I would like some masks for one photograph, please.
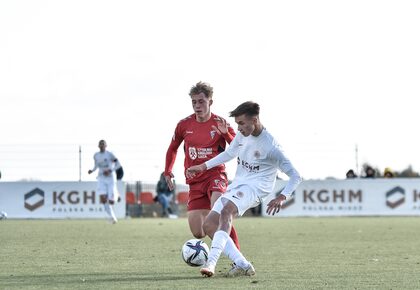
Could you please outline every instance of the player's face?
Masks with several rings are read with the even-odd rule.
[[[236,117],[235,118],[235,122],[237,123],[239,132],[246,137],[252,134],[256,129],[256,117],[248,117],[245,115],[241,115]]]
[[[206,97],[207,96],[203,93],[199,93],[201,94],[191,95],[193,109],[196,116],[197,121],[207,121],[210,117],[211,114],[210,107],[212,103],[212,100]]]
[[[101,152],[104,152],[106,147],[106,142],[101,142],[103,141],[99,142],[98,146]]]

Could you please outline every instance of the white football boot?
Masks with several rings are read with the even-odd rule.
[[[233,262],[232,267],[228,272],[227,275],[228,277],[247,276],[252,276],[256,274],[255,269],[251,263],[245,268],[241,268],[234,263]]]
[[[215,265],[214,265],[210,263],[206,263],[200,270],[200,273],[205,277],[210,277],[214,275],[215,271]]]

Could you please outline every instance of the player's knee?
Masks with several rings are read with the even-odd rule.
[[[204,233],[208,235],[208,233],[211,229],[211,222],[209,220],[205,220],[203,224],[203,229]]]
[[[219,214],[218,214],[213,211],[212,210],[206,218],[203,224],[203,229],[206,235],[212,238],[214,233],[216,230],[218,226],[219,220]]]
[[[226,220],[231,220],[232,218],[232,213],[231,208],[228,207],[224,207],[221,211],[220,216],[221,220],[228,221]]]
[[[205,234],[203,230],[199,231],[192,231],[193,236],[198,239],[204,238],[205,236]]]

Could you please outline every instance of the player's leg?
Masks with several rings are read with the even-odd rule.
[[[203,224],[206,217],[210,211],[210,201],[208,196],[205,191],[203,193],[203,184],[199,183],[199,184],[190,185],[190,189],[189,192],[187,213],[188,221],[191,232],[195,238],[202,239],[206,235],[203,229]]]
[[[102,203],[104,207],[104,209],[107,215],[111,218],[111,214],[110,209],[108,202],[108,193],[106,181],[103,177],[99,177],[96,191],[98,193],[99,197],[100,203]]]
[[[257,195],[249,188],[245,186],[238,189],[230,190],[215,203],[209,216],[213,219],[219,214],[219,226],[213,237],[210,253],[209,254],[208,263],[203,271],[201,271],[203,275],[210,276],[214,273],[215,265],[222,252],[234,262],[232,269],[228,272],[228,276],[234,276],[245,275],[250,276],[255,274],[255,270],[251,263],[246,259],[235,245],[233,241],[227,234],[232,226],[233,217],[242,216],[245,211],[251,207],[258,205],[259,199]]]
[[[115,193],[114,188],[115,190],[115,185],[112,178],[108,178],[105,182],[107,193],[106,197],[108,201],[104,203],[105,210],[109,216],[110,218],[110,222],[114,224],[118,221],[115,215],[114,210],[115,197]]]
[[[203,229],[203,224],[206,217],[209,212],[209,210],[205,209],[198,209],[196,210],[189,210],[187,214],[188,218],[189,227],[191,232],[194,237],[199,239],[204,238],[206,234],[205,233]]]
[[[220,225],[219,229],[226,231],[231,223],[231,219],[236,216],[242,216],[249,208],[257,206],[260,202],[258,195],[253,190],[247,186],[243,186],[237,189],[231,191],[223,199],[224,208],[220,212]],[[234,262],[232,269],[228,272],[227,276],[244,276],[242,275],[250,276],[255,274],[255,270],[253,266],[234,245],[233,241],[229,237],[226,241],[223,253]],[[233,217],[229,215],[229,211],[225,212],[228,208],[234,213]],[[236,209],[236,212],[231,206],[233,205]],[[229,202],[225,201],[229,199]],[[216,233],[215,238],[216,240]]]
[[[216,212],[220,213],[219,216],[219,225],[216,232],[214,233],[209,254],[207,263],[204,267],[200,269],[200,273],[204,276],[210,277],[214,275],[216,264],[225,248],[227,241],[229,240],[233,242],[228,233],[230,232],[233,218],[237,211],[235,205],[230,201],[221,197],[215,204],[209,218],[215,218],[217,215],[213,213]]]
[[[213,218],[209,221],[208,225],[206,219],[204,227],[207,235],[212,238],[215,231],[217,230],[218,222],[217,220],[217,223],[212,222],[216,220],[217,219]],[[235,229],[233,225],[232,224],[231,230],[229,233],[230,236],[234,242],[237,248],[240,249],[240,246],[238,237]],[[213,191],[211,195],[211,207],[213,207],[213,206],[216,201],[225,191],[226,190],[222,189],[224,191]]]

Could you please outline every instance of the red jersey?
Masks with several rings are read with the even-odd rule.
[[[187,168],[203,163],[224,151],[226,147],[226,143],[229,143],[234,139],[235,133],[232,127],[228,125],[228,133],[220,135],[211,127],[213,126],[217,127],[217,120],[222,118],[212,113],[209,120],[205,122],[199,122],[196,120],[195,113],[182,120],[177,125],[166,155],[165,175],[169,175],[171,173],[176,157],[178,149],[182,142],[184,142],[184,151],[185,155],[184,166],[184,175]],[[186,178],[186,183],[189,184],[203,181],[206,177],[206,173],[203,172],[191,178]],[[209,170],[225,173],[225,165],[222,164]]]

